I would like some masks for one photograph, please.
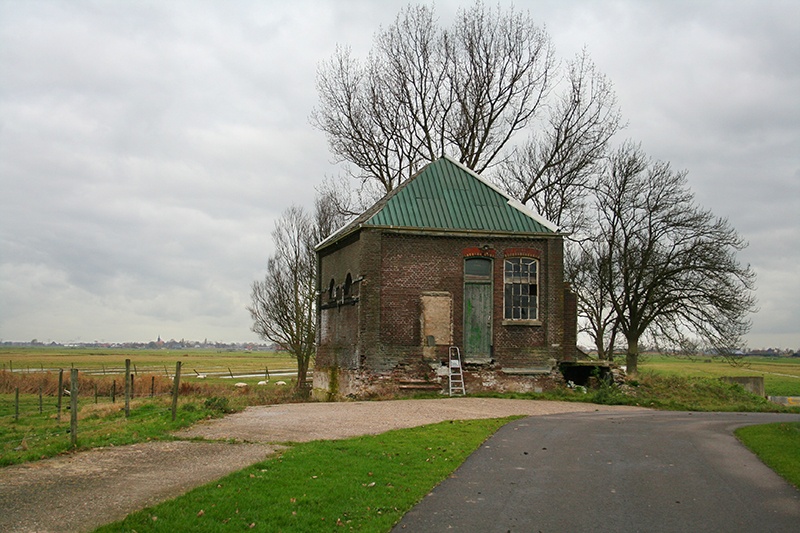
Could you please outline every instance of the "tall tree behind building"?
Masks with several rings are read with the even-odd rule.
[[[347,163],[349,173],[379,197],[390,191],[424,164],[448,153],[479,174],[503,158],[503,150],[515,134],[529,125],[543,107],[552,85],[555,65],[550,37],[525,14],[513,11],[491,10],[476,2],[471,8],[460,10],[451,28],[440,28],[432,7],[408,6],[401,11],[393,24],[378,32],[368,58],[363,62],[353,58],[348,48],[338,47],[332,58],[320,66],[317,78],[319,104],[312,114],[312,122],[326,134],[331,152],[337,161]]]

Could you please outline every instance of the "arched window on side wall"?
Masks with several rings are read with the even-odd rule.
[[[348,272],[345,282],[344,287],[344,299],[348,298],[352,296],[352,277],[350,273]]]

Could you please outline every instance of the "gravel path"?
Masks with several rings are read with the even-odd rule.
[[[275,451],[281,442],[301,442],[322,439],[339,439],[450,420],[503,417],[513,415],[542,415],[602,410],[634,410],[639,408],[602,406],[562,402],[468,398],[434,400],[288,404],[248,408],[240,413],[202,423],[177,434],[180,438],[201,437],[212,440],[224,439],[229,442],[178,441],[141,443],[129,446],[103,448],[0,469],[0,532],[68,532],[89,531],[103,524],[123,518],[132,512],[179,495],[191,489],[262,460]]]

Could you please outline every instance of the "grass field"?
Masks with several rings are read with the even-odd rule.
[[[13,464],[52,456],[70,449],[68,397],[63,398],[62,420],[57,420],[58,371],[47,371],[64,367],[65,389],[71,366],[79,369],[79,449],[109,444],[123,444],[157,438],[167,438],[176,427],[165,420],[170,413],[170,397],[176,360],[182,362],[180,425],[185,425],[204,417],[242,409],[248,405],[260,405],[301,400],[293,390],[294,379],[286,375],[275,376],[280,371],[296,373],[293,359],[285,354],[189,350],[172,352],[164,350],[86,350],[37,348],[0,350],[5,369],[0,368],[0,464]],[[748,366],[732,367],[725,362],[648,357],[642,362],[640,375],[629,381],[626,390],[609,386],[587,390],[558,389],[545,394],[512,395],[502,394],[493,396],[592,402],[596,403],[638,405],[660,409],[710,411],[767,411],[798,412],[798,408],[784,408],[748,393],[739,386],[725,383],[716,378],[734,375],[765,375],[768,395],[800,395],[800,361],[763,359],[748,361]],[[124,361],[131,358],[134,377],[134,403],[130,418],[123,417]],[[265,387],[256,383],[264,378],[264,367],[269,367],[272,379]],[[14,395],[18,388],[20,395],[19,418],[15,415]],[[247,382],[247,388],[234,387],[237,382]],[[275,385],[278,380],[287,381],[287,386]],[[202,380],[196,373],[207,374]]]
[[[57,371],[63,369],[77,368],[83,372],[102,375],[124,374],[125,360],[130,358],[132,373],[173,376],[177,361],[182,362],[182,379],[196,379],[198,374],[205,375],[207,379],[230,379],[231,373],[236,378],[250,376],[257,381],[264,378],[266,373],[284,376],[296,372],[297,366],[293,357],[287,353],[230,351],[210,349],[160,350],[127,350],[119,348],[99,349],[90,349],[59,347],[16,348],[0,347],[0,369],[21,372]]]
[[[120,400],[115,404],[105,401],[94,404],[92,399],[88,398],[79,402],[79,417],[76,449],[88,449],[102,446],[130,444],[147,440],[170,439],[169,433],[205,418],[223,414],[213,406],[207,407],[201,398],[184,399],[180,404],[175,421],[171,420],[171,407],[168,399],[136,400],[131,404],[130,417],[126,418]],[[70,430],[70,412],[65,409],[59,421],[50,397],[40,415],[38,411],[39,404],[37,395],[20,395],[20,418],[14,418],[12,395],[0,393],[0,466],[26,462],[54,456],[72,449]]]
[[[42,349],[0,350],[6,368],[0,368],[0,466],[30,461],[70,451],[69,410],[58,421],[56,409],[57,373],[41,370],[76,367],[81,370],[78,449],[172,438],[172,432],[206,417],[220,416],[248,405],[297,401],[290,387],[276,387],[274,377],[268,386],[254,386],[266,365],[271,372],[295,370],[294,361],[285,354],[205,351],[149,351]],[[284,454],[244,470],[171,501],[129,516],[125,521],[104,528],[109,531],[167,531],[184,529],[188,523],[196,531],[223,531],[256,528],[295,530],[336,530],[387,531],[400,516],[453,469],[504,421],[494,420],[438,425],[343,441],[323,441],[293,446]],[[530,398],[648,406],[661,409],[714,411],[767,411],[800,412],[798,408],[783,408],[746,392],[739,386],[719,381],[720,376],[764,375],[769,395],[800,395],[800,361],[764,358],[749,360],[745,366],[733,367],[721,361],[676,359],[648,356],[640,364],[642,372],[622,388],[606,385],[594,390],[560,389],[548,394],[525,395]],[[797,425],[782,425],[738,436],[772,467],[796,485]],[[129,418],[124,416],[121,386],[125,358],[132,359],[136,391]],[[184,364],[178,420],[172,422],[169,395],[176,360]],[[13,389],[20,388],[20,417],[15,416]],[[108,394],[116,381],[118,396],[113,404]],[[247,381],[251,387],[236,389],[235,381]],[[211,375],[200,380],[193,370]],[[155,388],[155,397],[149,398],[148,387]],[[222,378],[231,371],[237,379]]]
[[[763,357],[748,357],[742,360],[742,366],[733,366],[719,359],[699,358],[693,360],[682,358],[646,355],[641,358],[639,365],[640,371],[671,376],[717,378],[725,376],[764,376],[765,392],[768,396],[800,396],[800,358],[777,357],[773,358]]]
[[[100,446],[128,444],[153,439],[169,439],[171,432],[203,418],[241,409],[245,406],[297,401],[294,389],[296,364],[290,355],[267,352],[228,352],[212,350],[95,350],[60,348],[2,348],[0,352],[3,364],[0,368],[0,465],[14,464],[53,456],[71,449],[69,396],[63,396],[60,417],[57,406],[59,369],[64,369],[62,389],[69,389],[70,368],[79,369],[78,450]],[[125,359],[130,359],[134,393],[129,418],[124,417],[124,377]],[[177,360],[182,363],[180,397],[177,421],[171,421],[171,393]],[[270,374],[269,385],[256,385],[265,378],[267,368]],[[236,388],[236,382],[248,383],[248,388]],[[278,380],[287,382],[285,386],[275,385]],[[18,408],[15,396],[17,389],[19,393]]]

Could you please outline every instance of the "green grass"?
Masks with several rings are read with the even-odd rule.
[[[738,438],[768,466],[800,490],[800,422],[791,422],[752,426],[748,426],[737,429],[735,433]]]
[[[20,396],[20,417],[16,421],[14,417],[14,395],[0,393],[0,466],[16,464],[54,456],[65,452],[113,445],[117,446],[150,440],[172,440],[170,433],[205,418],[223,415],[219,405],[207,405],[205,400],[198,398],[186,399],[181,402],[174,422],[171,416],[171,400],[164,398],[133,400],[129,418],[124,417],[124,403],[118,400],[114,405],[108,402],[94,404],[92,399],[80,400],[76,449],[72,447],[70,424],[69,398],[65,399],[60,422],[56,418],[56,411],[49,398],[47,408],[42,414],[38,414],[38,396],[26,394]]]
[[[295,445],[280,455],[192,491],[183,496],[130,515],[123,521],[105,526],[96,531],[111,532],[237,531],[252,528],[259,531],[387,531],[416,503],[456,468],[487,438],[512,418],[448,422],[337,441],[317,441]]]
[[[725,376],[764,376],[765,394],[773,396],[800,396],[800,358],[776,357],[748,357],[740,360],[741,365],[733,366],[717,358],[698,358],[693,360],[682,358],[662,356],[647,355],[642,357],[639,365],[640,371],[669,376],[719,378]]]
[[[276,386],[273,382],[266,386],[257,386],[254,379],[243,380],[252,386],[243,389],[235,388],[233,379],[215,383],[210,380],[181,380],[179,408],[175,423],[171,419],[171,393],[174,382],[162,375],[140,375],[134,379],[135,393],[132,400],[130,417],[124,417],[124,381],[121,375],[94,375],[78,372],[79,401],[77,449],[126,444],[158,439],[172,439],[171,432],[190,425],[200,419],[240,410],[249,405],[263,405],[296,401],[300,399],[293,387],[293,380],[287,379],[287,386]],[[0,466],[47,458],[73,449],[69,429],[70,425],[69,396],[62,397],[61,421],[57,417],[58,372],[12,372],[0,370]],[[15,390],[20,390],[19,403],[19,419],[15,417]],[[116,390],[116,402],[111,401],[112,390]],[[65,372],[65,381],[69,382],[69,372]]]
[[[649,372],[640,372],[636,377],[630,378],[624,386],[601,385],[598,389],[579,388],[575,389],[561,388],[541,393],[483,393],[475,396],[491,397],[585,402],[606,405],[631,405],[666,410],[689,411],[764,412],[800,412],[800,407],[787,407],[776,404],[747,392],[742,386],[721,381],[717,378],[687,377]]]
[[[723,382],[717,378],[683,377],[642,372],[635,378],[628,381],[629,389],[628,404],[667,410],[691,411],[760,412],[782,412],[788,409],[748,392],[740,385]]]

